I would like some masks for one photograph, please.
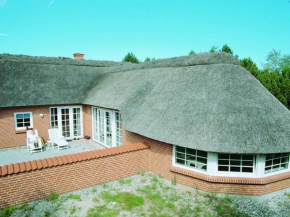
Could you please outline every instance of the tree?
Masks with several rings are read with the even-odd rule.
[[[257,78],[259,73],[260,73],[260,72],[257,66],[252,60],[251,58],[245,58],[241,60],[240,61],[241,66],[248,70],[253,75]]]
[[[192,50],[189,52],[189,55],[193,55],[197,53],[196,52]]]
[[[212,53],[214,52],[217,52],[218,47],[216,46],[212,46],[210,50],[208,51]]]
[[[230,47],[226,44],[222,47],[221,51],[224,52],[228,53],[233,54],[233,52]]]
[[[139,63],[139,61],[135,55],[135,54],[129,52],[123,59],[123,63],[124,62]]]
[[[151,58],[151,59],[148,57],[147,57],[144,62],[156,61],[155,60],[155,58]]]
[[[274,49],[268,53],[266,57],[266,63],[263,64],[263,66],[264,70],[268,70],[269,72],[273,72],[275,71],[279,73],[282,73],[282,71],[288,68],[290,68],[290,55],[281,55],[281,51],[280,50],[278,51]]]

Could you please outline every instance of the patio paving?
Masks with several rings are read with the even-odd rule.
[[[58,151],[58,149],[57,148],[53,149],[50,145],[46,144],[46,148],[43,149],[43,152],[39,152],[31,154],[27,149],[26,146],[15,147],[11,148],[0,149],[0,166],[9,164],[13,163],[17,163],[35,160],[52,157],[66,155],[71,154],[88,151],[96,150],[100,149],[104,149],[104,147],[91,140],[78,139],[80,140],[75,140],[69,141],[69,148]]]

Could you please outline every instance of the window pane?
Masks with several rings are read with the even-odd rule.
[[[207,164],[207,159],[203,158],[197,157],[197,161],[202,163]]]
[[[194,160],[195,161],[196,160],[196,156],[188,155],[186,155],[186,159],[189,160]]]
[[[207,152],[201,151],[198,150],[197,153],[198,156],[207,157]]]
[[[230,171],[233,172],[240,172],[240,167],[230,167]]]
[[[186,149],[187,154],[196,155],[196,150],[195,149],[191,149],[187,148],[187,151]]]
[[[218,166],[218,171],[229,171],[229,167],[227,166]]]
[[[231,160],[230,163],[232,165],[236,165],[240,166],[241,162],[242,161],[237,161]]]
[[[218,160],[218,164],[221,165],[229,165],[229,160]]]
[[[242,164],[242,166],[253,166],[253,161],[243,161]]]
[[[180,153],[176,153],[176,157],[178,158],[185,159],[185,154]]]
[[[232,159],[236,159],[240,160],[241,159],[241,155],[237,154],[231,154],[230,157]]]
[[[185,161],[180,159],[176,159],[176,163],[181,164],[183,164],[184,166],[185,162]]]
[[[176,151],[185,153],[185,148],[184,147],[176,146]]]
[[[253,168],[249,167],[243,167],[242,170],[242,172],[246,172],[251,173],[253,172]]]
[[[253,160],[253,155],[242,155],[242,160]]]
[[[24,114],[24,118],[30,118],[30,114]]]
[[[229,154],[218,154],[218,158],[221,159],[229,159]]]
[[[23,119],[23,114],[17,114],[16,117],[18,119]]]

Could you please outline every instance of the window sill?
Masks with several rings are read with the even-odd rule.
[[[15,133],[18,134],[23,134],[27,132],[27,130],[25,129],[19,129],[15,130]]]
[[[290,172],[287,172],[275,175],[262,178],[257,178],[237,177],[230,177],[222,176],[224,177],[218,176],[211,176],[204,174],[183,169],[173,166],[172,166],[170,170],[172,172],[181,174],[187,176],[213,183],[220,183],[241,184],[248,184],[263,185],[268,184],[290,178]]]

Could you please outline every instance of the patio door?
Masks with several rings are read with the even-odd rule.
[[[93,139],[109,147],[113,147],[119,145],[117,144],[116,143],[116,132],[115,128],[116,128],[114,111],[107,110],[94,107],[93,110]]]
[[[65,137],[66,139],[81,138],[83,134],[82,117],[82,107],[80,106],[71,106],[69,107],[58,107],[50,108],[51,129],[52,128],[58,128],[59,131],[61,135]]]

